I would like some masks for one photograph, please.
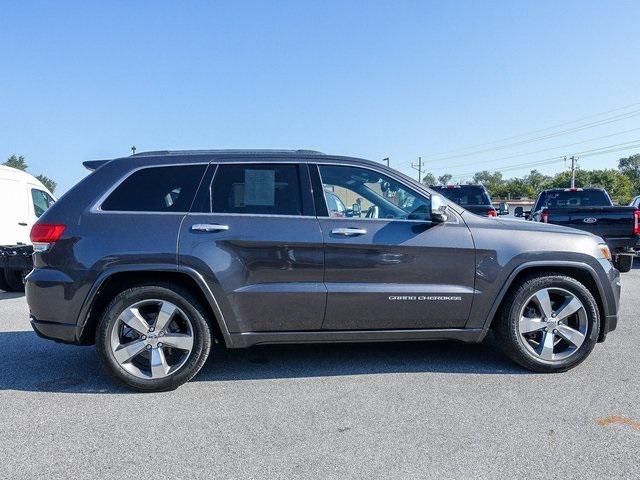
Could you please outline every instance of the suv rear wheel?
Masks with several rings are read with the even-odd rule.
[[[108,306],[100,320],[96,333],[96,345],[102,364],[111,375],[131,389],[142,391],[165,391],[174,389],[191,379],[203,366],[209,354],[211,346],[211,333],[204,308],[189,292],[175,285],[145,285],[128,289],[117,295]]]
[[[496,331],[498,341],[506,354],[513,360],[524,367],[537,372],[556,372],[565,371],[581,363],[589,354],[596,344],[599,331],[599,314],[596,302],[589,290],[582,284],[573,278],[558,274],[548,273],[535,275],[524,280],[505,303]]]

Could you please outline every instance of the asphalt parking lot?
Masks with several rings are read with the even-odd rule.
[[[489,478],[640,478],[640,350],[639,301],[640,268],[624,275],[620,325],[581,367],[567,373],[552,375],[531,374],[510,363],[498,350],[491,339],[480,345],[433,343],[266,347],[216,353],[194,380],[173,392],[158,394],[132,394],[114,385],[101,371],[93,348],[66,346],[39,339],[29,328],[24,296],[0,292],[0,438],[1,478],[159,478]]]

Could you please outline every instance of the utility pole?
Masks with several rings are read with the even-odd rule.
[[[390,161],[389,157],[387,157],[382,159],[382,162],[386,163],[387,167],[391,166],[390,165]]]
[[[412,168],[418,171],[418,182],[421,183],[422,183],[422,162],[421,157],[418,157],[418,161],[417,165],[413,163],[411,165]]]
[[[575,188],[575,175],[577,167],[577,159],[574,155],[570,157],[571,163],[571,181],[570,188]]]
[[[135,155],[136,149],[135,145],[133,145],[130,147],[132,154],[132,156]]]

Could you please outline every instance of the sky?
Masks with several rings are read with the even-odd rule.
[[[80,163],[85,160],[127,156],[133,144],[138,150],[228,148],[301,148],[379,160],[388,156],[392,167],[415,176],[410,164],[422,155],[427,171],[463,175],[482,169],[499,170],[507,177],[524,174],[533,167],[523,164],[625,143],[628,150],[580,158],[581,168],[613,168],[618,158],[640,150],[628,147],[640,138],[640,2],[636,1],[296,1],[187,1],[3,2],[0,20],[0,160],[12,154],[24,155],[32,173],[43,173],[58,182],[61,194],[87,174]],[[598,125],[512,146],[507,145],[593,123]],[[563,161],[536,167],[547,174],[565,169]],[[521,134],[561,124],[568,125],[527,136]],[[512,141],[491,143],[515,135]]]

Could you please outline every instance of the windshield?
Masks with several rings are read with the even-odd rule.
[[[478,205],[484,205],[489,206],[492,204],[489,196],[484,188],[479,186],[456,186],[454,187],[431,187],[439,192],[448,199],[456,203],[461,206]]]
[[[549,190],[541,193],[536,204],[535,211],[545,208],[562,208],[579,207],[602,206],[612,206],[611,201],[606,193],[601,190],[587,190],[577,191]]]

